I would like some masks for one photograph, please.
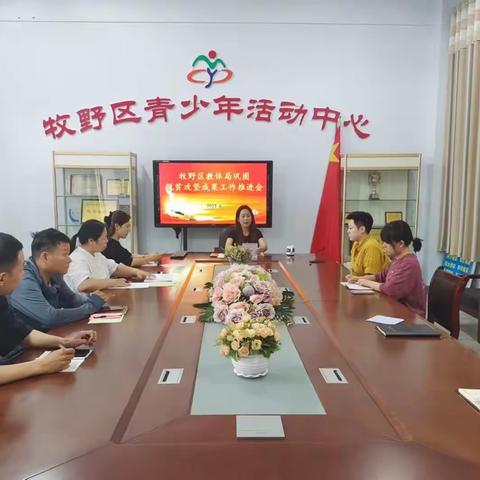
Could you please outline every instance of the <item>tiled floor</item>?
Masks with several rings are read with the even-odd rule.
[[[477,342],[477,336],[478,320],[475,318],[463,312],[460,312],[460,324],[461,328],[459,338],[461,342],[470,348],[480,353],[480,343]]]

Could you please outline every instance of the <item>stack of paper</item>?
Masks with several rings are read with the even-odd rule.
[[[395,325],[404,321],[403,319],[394,317],[390,317],[381,315],[377,315],[366,320],[369,322],[371,322],[379,324],[390,325]]]

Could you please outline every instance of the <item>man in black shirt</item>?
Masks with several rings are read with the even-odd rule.
[[[4,233],[0,233],[0,355],[6,355],[19,345],[32,348],[58,348],[43,358],[21,363],[9,365],[0,365],[0,384],[6,383],[37,375],[57,372],[67,368],[74,355],[74,348],[83,344],[93,344],[96,339],[96,333],[92,331],[81,331],[74,334],[70,337],[62,337],[46,334],[28,327],[16,317],[7,300],[6,296],[13,292],[21,280],[24,270],[24,258],[22,250],[22,244],[12,236]]]

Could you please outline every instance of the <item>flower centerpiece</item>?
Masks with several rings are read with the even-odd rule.
[[[251,318],[237,323],[228,323],[221,331],[217,340],[217,345],[220,345],[220,353],[226,357],[230,357],[234,368],[234,373],[245,378],[257,378],[268,374],[268,358],[280,348],[280,335],[276,327],[276,322],[263,317],[259,317],[255,319]]]
[[[249,262],[252,258],[252,254],[250,249],[246,246],[240,245],[236,245],[234,246],[230,246],[225,249],[225,257],[232,263],[241,264],[245,264]]]
[[[239,323],[246,320],[262,318],[269,320],[276,320],[290,323],[293,316],[294,306],[294,296],[293,292],[281,290],[268,272],[260,266],[254,265],[235,265],[219,273],[214,279],[214,283],[208,283],[204,286],[209,290],[209,302],[193,305],[202,311],[199,317],[200,322],[214,322],[226,324],[233,323]]]

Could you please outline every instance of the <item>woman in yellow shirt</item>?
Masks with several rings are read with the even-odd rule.
[[[348,224],[347,231],[350,241],[354,242],[351,251],[351,275],[356,276],[374,275],[384,270],[389,264],[388,258],[382,246],[370,233],[373,223],[373,217],[367,212],[356,211],[351,213],[347,216]],[[347,275],[347,280],[351,276]]]

